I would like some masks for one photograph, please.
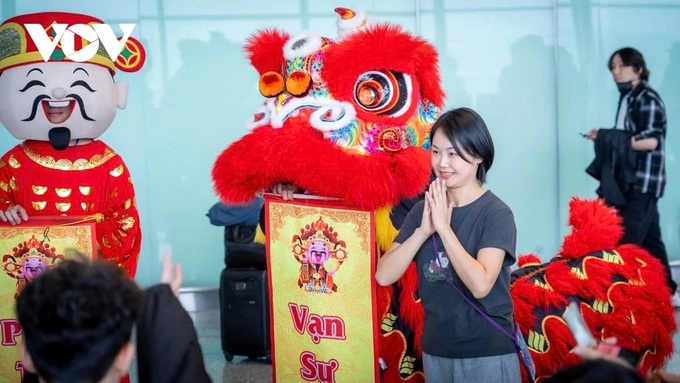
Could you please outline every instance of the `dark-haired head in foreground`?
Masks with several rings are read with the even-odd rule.
[[[25,288],[17,299],[17,316],[23,330],[22,359],[27,371],[38,374],[42,380],[48,382],[72,382],[76,383],[119,382],[121,377],[126,375],[134,353],[134,346],[130,342],[131,331],[140,311],[142,291],[117,265],[101,261],[85,262],[66,259],[53,268],[44,272]]]
[[[619,363],[603,359],[597,359],[593,360],[587,360],[575,365],[567,367],[558,371],[545,382],[548,383],[566,383],[570,382],[589,383],[644,383],[644,381],[637,371],[630,367],[625,366],[623,363]]]

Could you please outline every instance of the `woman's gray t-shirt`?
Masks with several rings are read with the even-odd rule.
[[[453,358],[472,358],[508,354],[516,351],[513,341],[491,324],[462,299],[446,279],[443,273],[448,273],[457,287],[499,324],[512,335],[514,329],[513,307],[509,291],[510,267],[515,261],[516,237],[516,228],[512,212],[508,206],[489,190],[470,204],[453,209],[451,225],[460,242],[469,254],[476,259],[479,249],[491,247],[505,250],[505,258],[498,278],[487,296],[479,300],[475,299],[452,268],[439,236],[434,234],[440,254],[437,262],[432,240],[428,239],[417,252],[415,259],[418,272],[418,290],[425,312],[425,319],[422,340],[422,350],[428,354]],[[424,205],[422,201],[413,207],[406,218],[394,242],[403,243],[420,226]]]

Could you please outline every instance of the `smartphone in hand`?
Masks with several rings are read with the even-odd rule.
[[[577,303],[572,301],[567,307],[562,316],[568,326],[578,345],[586,347],[593,347],[597,345],[595,338],[593,337],[582,316]]]

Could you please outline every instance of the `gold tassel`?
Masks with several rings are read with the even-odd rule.
[[[256,228],[256,230],[255,237],[253,241],[254,243],[263,244],[263,245],[266,244],[266,237],[260,226],[258,225]]]
[[[56,227],[69,226],[76,225],[87,222],[92,221],[96,221],[94,222],[99,223],[103,221],[104,217],[102,213],[96,213],[96,214],[84,217],[83,219],[71,222],[61,224],[51,225]]]
[[[383,253],[387,251],[399,232],[393,226],[390,219],[390,215],[391,207],[387,207],[376,210],[375,214],[376,230],[376,240],[381,251]]]

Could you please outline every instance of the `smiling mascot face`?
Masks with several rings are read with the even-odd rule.
[[[75,139],[93,139],[102,135],[112,123],[118,108],[125,108],[127,91],[124,83],[115,83],[109,70],[96,64],[82,63],[34,63],[7,69],[0,76],[0,93],[5,101],[0,104],[0,121],[15,138],[52,142],[56,149]]]

